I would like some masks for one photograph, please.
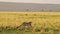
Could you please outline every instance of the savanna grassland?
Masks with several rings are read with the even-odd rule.
[[[60,34],[60,12],[0,12],[0,34]],[[20,26],[18,29],[17,27],[21,25],[23,22],[32,22],[31,26],[33,27],[30,27],[30,26],[22,30],[20,30]],[[22,25],[22,27],[23,27],[23,26]],[[28,28],[28,29],[27,30],[27,28]]]

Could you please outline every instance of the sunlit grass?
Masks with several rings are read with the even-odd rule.
[[[47,34],[52,34],[50,33],[55,34],[57,31],[57,34],[60,32],[60,12],[0,12],[0,30],[2,30],[2,32],[0,32],[0,33],[5,32],[2,34],[9,32],[7,33],[14,34],[22,34],[20,33],[25,34],[29,34],[27,33],[32,34],[42,34],[46,33]],[[33,31],[28,32],[22,31],[15,29],[14,31],[14,28],[22,24],[24,22],[32,22],[33,30]],[[10,30],[6,30],[6,28],[5,30],[6,26],[9,26]],[[12,33],[12,31],[13,31],[13,32]],[[23,32],[25,33],[22,33]]]

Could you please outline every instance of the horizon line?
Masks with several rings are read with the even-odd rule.
[[[60,4],[58,3],[34,3],[34,2],[31,4]],[[9,3],[30,3],[32,2],[7,2]],[[0,1],[1,2],[6,2],[8,1]]]

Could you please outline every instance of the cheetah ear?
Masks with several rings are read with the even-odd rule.
[[[28,22],[31,23],[33,22]]]

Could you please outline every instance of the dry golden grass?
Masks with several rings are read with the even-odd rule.
[[[4,26],[4,27],[9,25],[10,26],[15,27],[13,26],[18,26],[24,22],[28,22],[31,21],[33,26],[35,25],[33,24],[37,24],[34,26],[39,26],[39,27],[43,26],[50,27],[55,27],[60,28],[60,12],[0,12],[0,26]]]

